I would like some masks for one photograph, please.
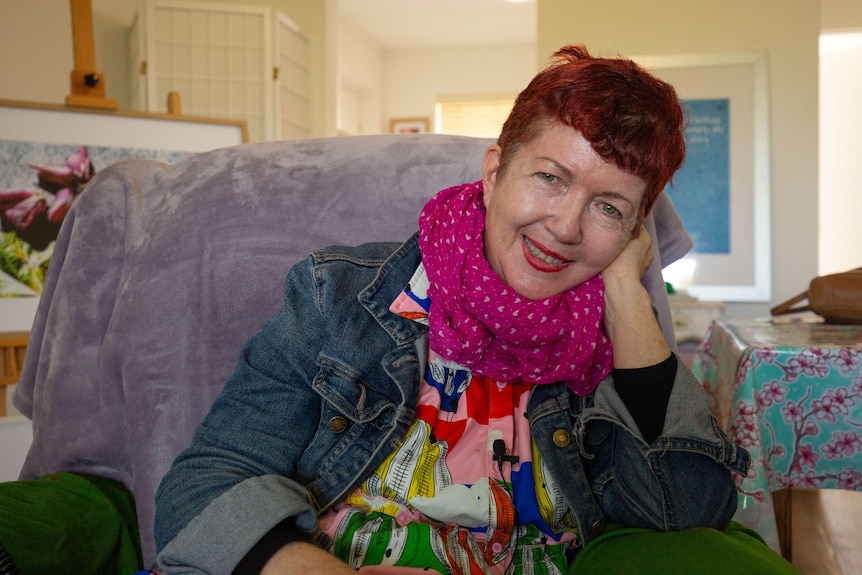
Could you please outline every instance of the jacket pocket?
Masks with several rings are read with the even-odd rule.
[[[312,387],[324,400],[333,409],[353,423],[372,424],[380,428],[388,428],[397,406],[395,402],[366,381],[359,372],[342,362],[320,355],[317,361],[319,370],[312,382]],[[381,370],[381,377],[387,377]]]
[[[297,479],[309,489],[315,499],[318,510],[328,507],[344,497],[345,493],[372,472],[388,452],[379,448],[393,425],[396,404],[361,378],[357,372],[344,364],[325,356],[319,356],[317,362],[319,370],[312,382],[312,387],[321,397],[318,429],[299,461]]]

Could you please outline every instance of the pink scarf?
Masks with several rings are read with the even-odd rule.
[[[421,212],[419,245],[430,283],[429,344],[435,352],[476,372],[501,382],[522,381],[539,384],[565,381],[576,394],[587,395],[612,368],[612,347],[603,327],[603,283],[600,274],[564,293],[545,299],[531,300],[516,293],[492,270],[484,255],[483,236],[485,217],[482,181],[443,190],[427,203]]]

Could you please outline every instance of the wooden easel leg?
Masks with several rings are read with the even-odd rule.
[[[88,107],[106,109],[118,109],[116,100],[105,98],[105,82],[103,74],[95,70],[95,55],[91,5],[90,0],[70,0],[75,67],[71,73],[71,91],[66,100],[66,105],[73,106]]]

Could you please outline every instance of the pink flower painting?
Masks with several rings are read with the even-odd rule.
[[[14,189],[0,190],[0,272],[35,292],[40,292],[50,253],[50,249],[71,206],[94,175],[95,171],[85,146],[81,146],[66,157],[63,164],[28,165],[35,173],[34,186],[28,189]]]

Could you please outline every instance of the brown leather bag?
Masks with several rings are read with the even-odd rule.
[[[862,267],[846,272],[816,277],[810,283],[808,290],[770,309],[773,316],[807,311],[811,311],[823,317],[826,322],[840,324],[862,324]],[[792,307],[806,299],[809,304]]]

